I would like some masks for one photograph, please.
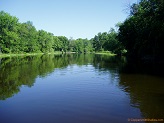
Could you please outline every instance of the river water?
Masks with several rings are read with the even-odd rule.
[[[160,76],[137,72],[123,72],[126,66],[126,59],[122,58],[112,57],[104,55],[84,54],[83,55],[75,54],[69,54],[67,55],[45,55],[21,57],[2,58],[0,64],[0,122],[3,123],[122,123],[131,122],[135,120],[155,120],[162,121],[164,117],[164,78]]]

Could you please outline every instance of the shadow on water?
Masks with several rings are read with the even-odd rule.
[[[159,119],[164,118],[164,104],[163,106],[164,100],[164,79],[163,74],[164,76],[164,70],[163,66],[160,66],[160,64],[140,63],[132,62],[128,62],[130,63],[125,63],[125,65],[124,66],[120,68],[120,80],[119,85],[122,90],[126,92],[130,97],[131,101],[131,105],[135,107],[139,108],[142,113],[143,117],[148,118],[152,118]]]
[[[143,117],[150,118],[164,118],[164,104],[163,106],[164,100],[164,78],[154,76],[139,74],[120,74],[120,80],[119,84],[120,88],[122,88],[123,91],[127,92],[127,93],[130,97],[132,106],[135,107],[139,108],[142,113]]]
[[[160,63],[148,62],[141,62],[133,60],[129,60],[128,58],[127,62],[128,61],[121,71],[121,72],[126,73],[135,73],[144,74],[159,76],[163,77],[164,75],[164,64]]]
[[[113,57],[103,56],[101,55],[94,58],[94,67],[97,69],[105,71],[114,71],[111,73],[118,73],[119,83],[119,88],[129,95],[131,106],[134,107],[139,108],[141,112],[142,116],[142,117],[152,119],[150,118],[160,119],[164,118],[164,104],[163,106],[164,100],[164,82],[163,71],[163,67],[159,68],[161,67],[158,65],[147,64],[143,64],[127,63],[126,58],[122,57]],[[112,76],[117,77],[117,74]]]

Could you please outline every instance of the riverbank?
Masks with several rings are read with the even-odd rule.
[[[116,56],[117,54],[112,53],[109,51],[105,51],[103,52],[95,52],[95,54],[104,55],[112,56]]]
[[[32,56],[37,55],[50,54],[62,54],[62,52],[58,51],[51,53],[27,53],[13,54],[0,54],[0,58],[9,57],[23,56]]]
[[[65,51],[64,53],[60,51],[56,51],[52,53],[26,53],[14,54],[10,53],[12,54],[4,54],[2,53],[0,54],[0,58],[8,57],[12,57],[23,56],[32,56],[37,55],[50,54],[65,54]],[[118,55],[110,52],[103,51],[105,52],[96,52],[92,54],[104,55],[113,56]],[[77,52],[66,52],[66,54],[72,54]]]
[[[44,53],[24,53],[22,54],[0,54],[0,58],[9,57],[23,56],[27,56],[36,55],[42,55]]]

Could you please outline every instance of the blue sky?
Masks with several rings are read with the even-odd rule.
[[[68,38],[73,37],[74,39],[79,38],[87,38],[89,39],[93,37],[99,32],[107,32],[109,31],[111,27],[115,27],[116,22],[123,22],[126,18],[129,15],[123,10],[125,9],[127,4],[136,2],[138,0],[0,0],[0,11],[2,10],[9,13],[13,16],[15,16],[20,19],[18,21],[23,22],[32,21],[37,30],[38,30],[42,29],[46,31],[51,32],[55,35],[58,36],[62,35],[68,37]]]

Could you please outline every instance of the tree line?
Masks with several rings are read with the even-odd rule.
[[[117,23],[118,31],[111,28],[109,32],[99,33],[90,39],[84,39],[80,38],[78,39],[68,38],[64,36],[55,36],[51,33],[43,30],[36,30],[31,21],[27,21],[26,23],[20,23],[18,19],[3,11],[0,12],[0,53],[23,53],[40,52],[45,53],[57,51],[66,52],[75,52],[80,53],[109,51],[116,54],[122,54],[126,53],[129,58],[141,61],[151,61],[149,62],[164,61],[163,49],[164,31],[164,0],[140,0],[140,2],[132,4],[129,8],[130,14],[127,18],[123,23]]]
[[[44,30],[37,30],[31,21],[28,21],[24,23],[20,23],[18,18],[14,16],[12,16],[8,13],[1,11],[0,14],[0,53],[47,53],[56,51],[67,52],[75,52],[79,53],[96,52],[100,51],[109,50],[114,53],[117,51],[119,43],[117,39],[116,40],[117,33],[113,28],[109,33],[105,32],[103,33],[99,33],[93,38],[89,40],[80,38],[76,39],[70,38],[69,40],[67,37],[63,36],[54,36],[54,34],[46,31]]]

